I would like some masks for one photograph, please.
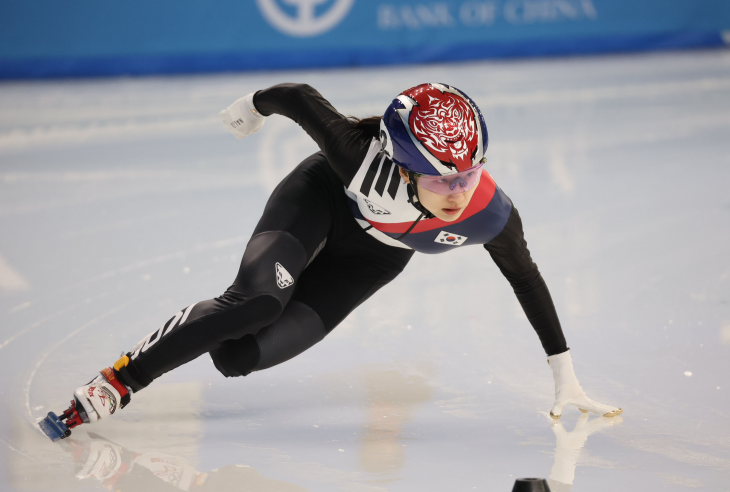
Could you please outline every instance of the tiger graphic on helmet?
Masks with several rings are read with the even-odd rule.
[[[408,123],[413,134],[440,162],[453,164],[460,172],[472,167],[472,159],[477,150],[478,140],[477,124],[473,110],[464,99],[448,92],[416,90],[411,90],[404,93],[418,103],[413,108],[410,114]]]

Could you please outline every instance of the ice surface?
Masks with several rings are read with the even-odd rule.
[[[0,485],[1,490],[102,490],[411,491],[464,490],[510,491],[515,477],[550,477],[552,491],[730,489],[730,192],[730,52],[714,51],[626,56],[438,65],[417,67],[188,77],[3,83],[0,88],[0,398],[2,406]],[[223,379],[205,356],[168,374],[136,397],[128,408],[106,422],[81,427],[66,441],[52,444],[34,425],[47,411],[64,411],[73,391],[185,305],[220,294],[233,279],[247,241],[269,193],[286,172],[316,148],[302,130],[282,118],[270,117],[261,132],[241,142],[229,136],[217,119],[217,112],[244,94],[283,81],[305,81],[316,87],[346,115],[377,115],[399,91],[427,80],[451,83],[471,95],[482,108],[490,130],[488,169],[521,211],[530,248],[554,296],[581,382],[592,398],[624,407],[626,413],[614,419],[587,417],[570,408],[557,423],[548,418],[554,386],[541,347],[508,286],[482,247],[465,248],[442,256],[417,255],[400,277],[366,303],[320,344],[292,361],[245,378]]]

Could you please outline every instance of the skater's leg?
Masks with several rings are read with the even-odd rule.
[[[292,299],[280,317],[272,324],[264,328],[254,335],[224,342],[219,348],[210,352],[217,369],[227,377],[247,375],[251,372],[269,368],[292,358],[318,343],[354,309],[400,273],[412,255],[412,251],[390,247],[378,242],[360,229],[343,239],[326,247],[300,277]]]
[[[294,237],[284,232],[266,232],[253,237],[246,250],[239,274],[239,283],[235,284],[219,297],[197,303],[181,311],[136,346],[129,357],[131,366],[137,374],[129,374],[131,381],[126,382],[137,391],[164,373],[220,346],[222,342],[256,333],[262,328],[272,323],[278,318],[291,297],[293,289],[290,285],[281,289],[277,284],[277,278],[286,270],[287,280],[294,284],[304,268],[307,260],[304,249]]]
[[[220,346],[227,340],[238,339],[257,332],[277,319],[292,296],[293,286],[306,265],[307,257],[302,244],[289,233],[277,231],[259,233],[250,241],[244,256],[236,283],[220,297],[194,304],[179,312],[154,332],[141,341],[132,351],[117,361],[112,368],[106,368],[89,383],[78,388],[74,394],[75,410],[72,406],[69,423],[94,422],[110,415],[129,401],[129,389],[135,392],[140,391],[162,374]],[[281,284],[281,265],[288,267],[287,280],[292,283]],[[74,409],[78,414],[78,419],[73,413]]]
[[[224,342],[255,334],[262,328],[271,324],[280,316],[297,286],[299,276],[324,243],[331,231],[332,207],[344,200],[342,186],[321,154],[316,154],[305,161],[283,180],[272,194],[244,254],[238,274],[232,286],[221,297],[200,302],[180,311],[162,326],[139,343],[119,370],[129,386],[138,391],[162,374],[221,346]]]
[[[310,307],[297,301],[291,301],[287,306],[281,316],[272,324],[264,328],[254,335],[248,335],[236,340],[229,340],[222,343],[220,347],[210,352],[211,356],[216,367],[226,377],[244,376],[255,370],[267,368],[285,361],[297,355],[322,340],[328,332],[320,318]]]

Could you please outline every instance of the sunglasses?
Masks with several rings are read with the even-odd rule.
[[[442,195],[448,195],[466,192],[475,187],[479,182],[481,175],[481,169],[484,163],[480,162],[479,164],[465,171],[447,176],[433,176],[414,174],[418,179],[418,185],[427,190]]]

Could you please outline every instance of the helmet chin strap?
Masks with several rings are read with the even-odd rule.
[[[407,189],[409,197],[409,201],[417,210],[423,214],[423,218],[429,219],[431,218],[435,218],[435,215],[425,208],[420,201],[418,194],[416,181],[415,177],[415,173],[411,171],[407,171],[409,179],[409,181]]]

